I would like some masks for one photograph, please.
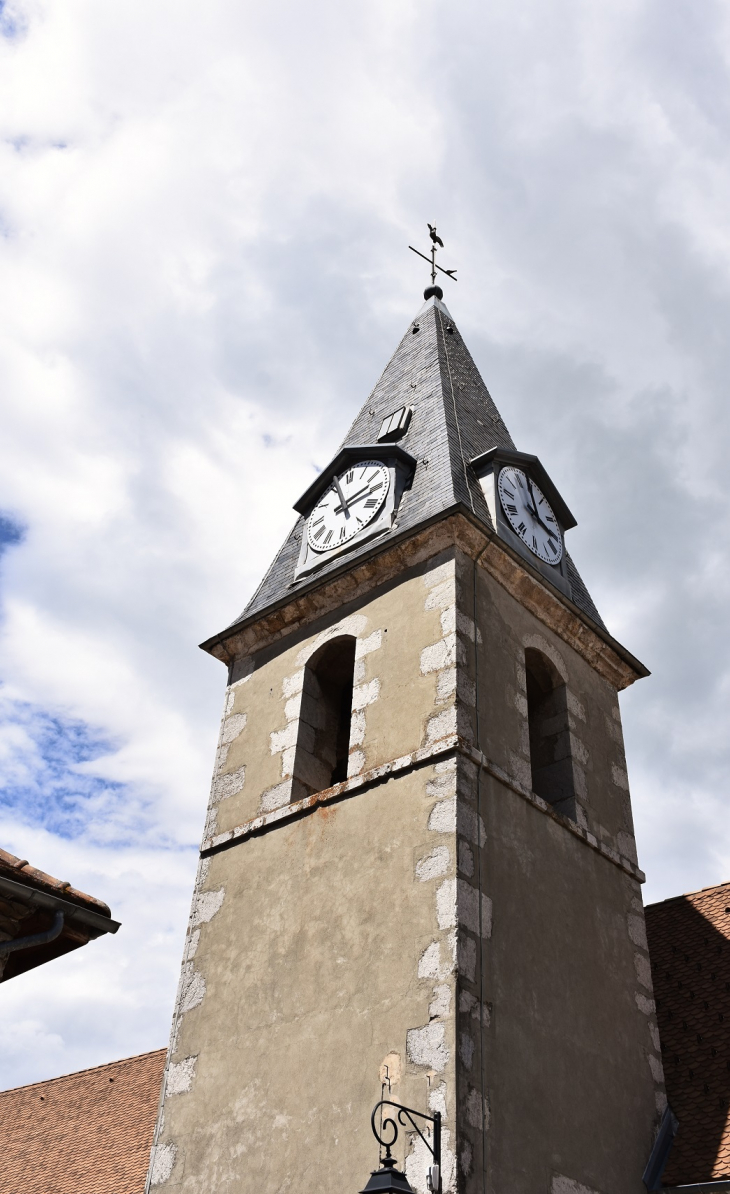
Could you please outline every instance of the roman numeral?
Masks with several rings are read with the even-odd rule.
[[[519,534],[523,534],[525,533],[527,528],[526,527],[524,523],[525,522],[520,522],[520,523],[517,529]]]
[[[365,508],[375,508],[378,504],[378,499],[370,499],[365,502]]]
[[[544,516],[546,520],[554,524],[555,524],[555,520],[552,514],[548,513],[547,512]]]
[[[318,529],[314,535],[314,538],[318,540],[323,533],[324,533],[325,529],[324,525]]]
[[[538,549],[538,544],[535,536],[533,533],[532,541],[533,545],[533,548],[536,552]]]
[[[557,555],[557,550],[553,541],[549,539],[548,544],[551,549],[552,550],[554,555]]]
[[[346,527],[342,526],[340,530],[340,534],[339,537],[340,541],[342,540],[345,535],[346,531]]]
[[[504,492],[509,498],[514,499],[515,495],[512,491],[511,491],[505,486],[503,486],[503,490]]]
[[[371,493],[382,487],[383,483],[381,479],[377,484],[371,485],[370,490]]]
[[[354,470],[350,470],[346,475],[346,482],[351,484],[354,478]]]
[[[506,506],[507,511],[515,515],[517,514],[517,506],[511,503],[507,503]]]
[[[330,540],[332,539],[334,531],[330,530],[326,536],[324,540],[325,545],[329,544]]]
[[[317,526],[324,521],[324,517],[325,516],[321,515],[320,516],[313,524],[313,526]]]

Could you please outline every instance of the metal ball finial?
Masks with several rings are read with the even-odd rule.
[[[443,291],[441,287],[437,285],[433,285],[426,288],[424,292],[424,299],[427,300],[432,297],[436,297],[439,301],[443,299]]]

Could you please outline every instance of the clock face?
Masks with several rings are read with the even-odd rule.
[[[552,509],[539,488],[522,470],[512,467],[503,467],[500,472],[498,480],[498,489],[503,510],[512,528],[528,548],[544,562],[555,565],[560,562],[563,552],[561,532]]]
[[[390,485],[390,473],[387,467],[380,462],[371,460],[356,464],[336,478],[317,504],[308,519],[307,536],[309,545],[315,552],[325,552],[338,547],[347,542],[373,521],[384,505]]]

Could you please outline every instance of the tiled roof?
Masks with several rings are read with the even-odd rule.
[[[110,909],[104,902],[73,888],[69,882],[59,880],[31,866],[28,861],[15,856],[0,848],[0,874],[17,881],[25,885],[48,891],[80,906],[87,906],[91,910],[110,916]]]
[[[112,921],[109,907],[103,902],[32,866],[25,860],[0,849],[0,941],[12,940],[45,932],[53,925],[54,909],[44,906],[62,901],[66,915],[61,933],[52,941],[10,953],[7,957],[0,957],[0,981],[4,981],[88,943],[89,939],[107,931],[115,932],[119,925]],[[77,914],[73,907],[83,910]]]
[[[12,1194],[143,1194],[163,1073],[165,1050],[157,1051],[0,1093],[0,1121],[2,1125],[2,1146],[0,1150],[0,1190]]]
[[[494,447],[515,448],[511,436],[445,304],[434,298],[427,301],[407,331],[375,387],[345,437],[342,446],[375,444],[383,419],[403,405],[414,406],[414,414],[406,435],[398,442],[417,462],[411,488],[402,499],[398,514],[399,535],[460,504],[490,528],[491,519],[484,495],[469,462]],[[299,554],[304,519],[301,515],[246,608],[234,624],[258,614],[313,581],[310,575],[294,583],[294,573]],[[572,561],[568,565],[574,603],[604,630],[603,623]],[[318,579],[343,566],[344,558],[339,555],[315,574]],[[372,550],[372,543],[366,541],[345,556],[347,563]]]
[[[680,1125],[663,1178],[664,1186],[684,1185],[730,1177],[730,882],[646,907],[646,919],[668,1098]]]

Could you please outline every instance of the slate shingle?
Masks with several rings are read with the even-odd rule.
[[[383,419],[402,405],[412,405],[415,412],[406,436],[398,442],[417,460],[412,486],[402,499],[398,514],[399,533],[415,527],[460,504],[491,528],[491,518],[478,480],[468,465],[472,459],[494,447],[516,447],[446,306],[437,299],[428,300],[405,334],[374,389],[357,416],[341,445],[375,444]],[[232,625],[261,612],[313,581],[311,574],[292,584],[305,520],[300,516],[247,607]],[[568,563],[575,604],[603,629],[606,629],[572,561]],[[372,540],[354,548],[345,558],[350,562],[372,550]],[[317,579],[342,566],[344,561],[341,555],[317,572]]]

